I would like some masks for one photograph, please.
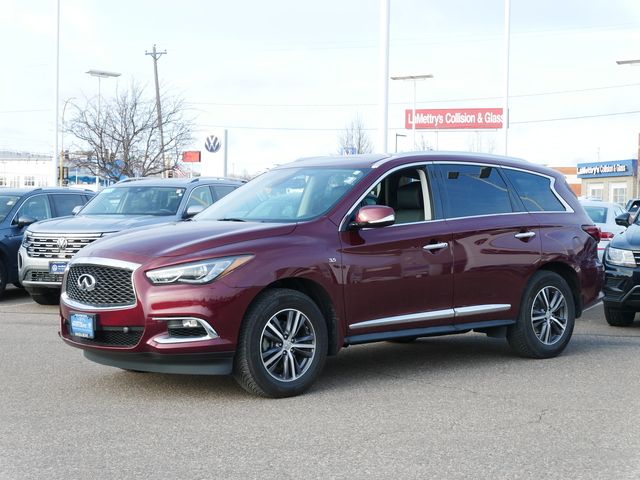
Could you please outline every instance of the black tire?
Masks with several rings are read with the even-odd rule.
[[[288,397],[298,395],[308,389],[321,372],[326,359],[328,343],[326,322],[317,305],[306,295],[295,290],[285,289],[271,289],[258,296],[247,311],[240,330],[234,364],[234,376],[239,384],[247,391],[260,396],[276,398]]]
[[[3,297],[7,282],[7,270],[3,261],[1,259],[0,261],[0,298],[2,298]]]
[[[635,314],[636,313],[634,310],[621,308],[615,308],[607,306],[607,304],[604,304],[604,312],[605,318],[608,324],[612,326],[619,327],[625,327],[629,326],[634,322]]]
[[[39,290],[30,292],[32,299],[37,303],[41,305],[58,305],[60,300],[60,293],[58,290],[44,289],[37,289]]]
[[[24,286],[19,282],[13,282],[13,284],[16,288],[20,289],[24,289]]]
[[[570,340],[575,322],[575,303],[573,293],[565,280],[558,274],[548,271],[538,271],[533,275],[524,291],[518,317],[516,324],[508,328],[507,339],[513,350],[522,356],[533,358],[550,358],[558,355],[563,351]]]

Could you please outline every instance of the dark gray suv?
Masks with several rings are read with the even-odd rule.
[[[104,189],[75,216],[35,223],[26,230],[18,256],[19,280],[37,303],[49,305],[58,303],[63,274],[68,262],[78,250],[104,236],[127,229],[183,220],[190,218],[241,185],[243,181],[231,179],[198,177],[191,179],[162,179],[154,178],[123,181]]]

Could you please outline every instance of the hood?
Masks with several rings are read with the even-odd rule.
[[[176,221],[176,215],[164,216],[146,215],[142,216],[120,215],[78,215],[74,216],[63,217],[40,221],[29,226],[28,230],[33,233],[71,234],[80,233],[110,233],[137,227],[152,225]]]
[[[628,227],[626,231],[618,234],[612,239],[610,245],[615,248],[625,249],[630,250],[640,250],[640,225],[634,224]]]
[[[76,257],[85,256],[111,258],[122,258],[135,259],[139,262],[145,259],[157,257],[172,257],[192,254],[194,252],[209,250],[220,246],[264,238],[290,234],[295,228],[297,224],[281,224],[250,222],[209,221],[198,221],[194,222],[178,222],[155,227],[125,231],[104,238],[80,250]]]

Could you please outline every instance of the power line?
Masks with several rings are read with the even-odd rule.
[[[283,107],[288,108],[293,107],[308,108],[331,107],[372,107],[377,106],[377,103],[349,103],[327,104],[295,104],[245,103],[228,103],[206,102],[184,102],[189,105],[205,105],[235,107],[270,107],[268,108]],[[510,95],[510,98],[521,98],[574,93],[582,93],[586,92],[640,86],[640,83],[631,83],[627,84],[622,84],[576,89],[556,90],[552,91],[528,93]],[[445,99],[416,102],[420,104],[453,103],[453,102],[472,101],[490,100],[501,99],[501,96],[489,96],[485,97],[471,97],[452,99]],[[408,102],[390,102],[390,105],[406,105]]]

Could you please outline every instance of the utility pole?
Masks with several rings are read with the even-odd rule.
[[[167,160],[164,154],[164,145],[163,128],[160,97],[157,64],[158,60],[162,55],[167,54],[167,51],[159,52],[156,50],[156,46],[154,43],[152,52],[145,51],[145,55],[149,55],[152,56],[154,63],[154,71],[156,94],[156,105],[160,138],[161,152],[165,168],[163,176],[167,178],[170,166],[167,164]]]

